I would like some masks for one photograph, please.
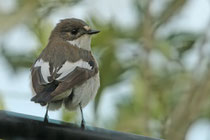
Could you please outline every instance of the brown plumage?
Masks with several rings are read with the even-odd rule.
[[[86,27],[90,27],[83,21],[78,19],[65,19],[60,22],[55,28],[52,32],[50,36],[48,45],[46,47],[42,52],[33,65],[31,69],[32,85],[35,95],[31,100],[43,106],[49,104],[59,104],[59,107],[55,108],[55,109],[59,108],[62,103],[64,103],[67,109],[75,109],[80,104],[84,107],[90,101],[89,97],[93,98],[96,93],[80,93],[83,91],[83,86],[88,85],[88,80],[94,83],[89,83],[93,92],[97,92],[99,85],[99,83],[93,87],[95,82],[99,82],[98,69],[98,65],[91,52],[90,47],[90,35],[93,34],[98,33],[98,31],[92,30]],[[83,94],[87,94],[88,98],[87,100],[85,96],[82,98],[75,96],[75,98],[72,96],[77,94],[83,96]],[[91,92],[89,89],[87,92]],[[75,90],[78,93],[74,93]],[[87,40],[87,43],[84,42]],[[88,86],[85,87],[88,88]]]

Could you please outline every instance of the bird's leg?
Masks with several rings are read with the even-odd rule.
[[[45,115],[44,119],[44,123],[48,123],[48,114],[49,104],[48,102]]]
[[[85,122],[83,114],[83,112],[82,107],[80,102],[79,107],[80,105],[81,117],[82,117],[81,126],[82,129],[85,129]]]

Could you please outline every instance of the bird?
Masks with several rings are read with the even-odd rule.
[[[63,106],[69,111],[73,111],[80,108],[82,118],[81,123],[81,127],[85,129],[85,122],[83,114],[83,108],[88,104],[90,100],[94,99],[100,86],[99,68],[96,60],[92,53],[91,48],[91,39],[92,35],[99,33],[101,31],[92,29],[86,22],[80,19],[74,18],[69,18],[65,19],[62,19],[55,27],[52,31],[49,37],[48,43],[37,58],[33,64],[31,68],[31,83],[33,95],[34,95],[30,100],[34,102],[46,107],[46,111],[44,121],[48,123],[48,110],[57,110]]]

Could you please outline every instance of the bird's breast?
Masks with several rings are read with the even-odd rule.
[[[72,98],[73,99],[66,99],[65,102],[65,107],[70,110],[74,110],[79,107],[80,102],[83,108],[84,107],[88,104],[91,99],[95,98],[97,92],[100,86],[100,82],[99,73],[97,73],[97,74],[89,79],[81,85],[74,88],[73,90],[73,94],[74,94]]]

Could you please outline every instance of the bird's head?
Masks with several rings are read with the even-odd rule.
[[[67,41],[73,45],[78,47],[86,49],[86,47],[90,46],[91,36],[91,35],[99,33],[101,31],[91,29],[89,25],[83,21],[79,19],[73,18],[69,18],[71,19],[64,19],[59,22],[61,23],[58,23],[51,34],[50,40],[51,39],[53,39],[53,37],[58,37],[66,41]]]

